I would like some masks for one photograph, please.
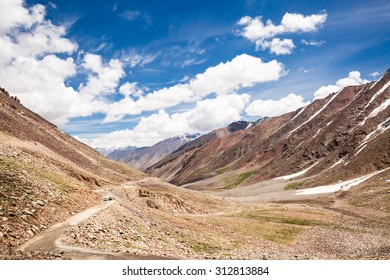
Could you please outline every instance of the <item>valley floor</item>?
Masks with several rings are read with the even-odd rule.
[[[98,191],[101,196],[110,199],[44,231],[17,249],[27,254],[39,250],[61,255],[61,258],[82,259],[390,259],[390,224],[385,213],[372,212],[347,205],[340,197],[342,193],[311,196],[296,196],[294,191],[283,191],[284,182],[272,180],[252,186],[216,192],[210,195],[184,189],[178,189],[153,179],[148,179],[129,183],[119,187],[106,188]]]

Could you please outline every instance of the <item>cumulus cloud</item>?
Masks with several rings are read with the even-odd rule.
[[[125,96],[130,96],[141,97],[144,92],[144,90],[138,87],[138,83],[137,82],[133,82],[131,83],[127,82],[123,84],[122,84],[119,90],[120,93]]]
[[[265,100],[255,100],[244,110],[249,116],[272,117],[281,115],[290,112],[297,110],[297,109],[307,105],[310,102],[305,102],[302,96],[294,94],[295,93],[290,93],[289,95],[278,100],[269,99]]]
[[[284,32],[288,33],[305,32],[311,32],[315,31],[325,22],[327,18],[327,14],[323,11],[322,13],[310,15],[311,16],[305,16],[301,14],[293,13],[286,13],[283,17],[280,25],[284,27]]]
[[[271,20],[268,20],[264,23],[261,15],[254,18],[247,16],[242,17],[236,24],[243,27],[241,30],[236,31],[236,33],[256,44],[256,48],[264,50],[269,49],[271,53],[274,53],[278,55],[285,54],[291,54],[294,47],[293,41],[290,39],[285,39],[273,38],[279,35],[286,34],[312,32],[317,31],[327,19],[327,12],[305,16],[301,14],[293,13],[285,13],[279,25],[274,25]]]
[[[217,96],[215,99],[208,99],[197,102],[196,108],[184,114],[188,122],[189,126],[197,131],[205,132],[238,120],[241,118],[240,114],[244,109],[249,101],[250,96],[247,94],[230,94],[228,95]]]
[[[225,126],[230,123],[241,119],[241,114],[249,101],[249,95],[245,94],[229,94],[218,96],[213,99],[199,100],[193,109],[185,112],[169,115],[165,110],[161,109],[157,112],[147,117],[142,117],[137,126],[133,129],[119,130],[106,134],[87,143],[95,147],[110,147],[114,143],[119,146],[148,146],[162,140],[182,133],[207,132],[216,128]]]
[[[142,112],[163,109],[177,105],[184,102],[190,103],[200,100],[213,92],[218,95],[222,95],[232,93],[242,88],[250,87],[257,83],[260,83],[278,80],[281,76],[285,75],[284,66],[275,60],[266,63],[259,58],[245,54],[237,56],[230,61],[207,68],[204,73],[197,74],[194,78],[185,83],[163,88],[142,96],[136,101],[135,106]]]
[[[329,85],[320,87],[314,94],[314,99],[321,99],[326,97],[330,94],[337,92],[343,89],[344,87],[354,85],[359,85],[364,84],[369,82],[368,80],[364,79],[361,78],[361,76],[360,72],[356,71],[350,71],[348,77],[347,77],[340,79],[333,85]]]
[[[82,65],[86,70],[90,70],[92,72],[88,75],[88,79],[86,85],[81,85],[79,88],[80,94],[94,96],[111,94],[115,92],[115,90],[119,83],[120,79],[124,76],[124,72],[122,64],[118,59],[111,59],[108,63],[104,64],[100,55],[98,55],[87,53],[84,57]]]
[[[257,40],[256,45],[257,49],[263,49],[261,50],[269,49],[271,53],[275,53],[277,55],[291,54],[295,46],[292,40],[290,39],[285,39],[281,40],[278,38],[274,38],[270,41],[263,41],[258,45],[259,42]]]
[[[121,62],[117,59],[111,59],[105,64],[100,56],[88,53],[84,54],[81,66],[89,73],[85,84],[81,84],[77,91],[65,82],[75,76],[79,67],[71,56],[75,53],[78,47],[76,43],[66,38],[66,30],[64,26],[54,24],[50,21],[45,19],[46,13],[45,7],[39,4],[27,8],[22,0],[5,0],[0,2],[0,16],[2,20],[0,27],[0,83],[5,86],[9,91],[18,96],[25,105],[58,125],[63,125],[72,117],[88,116],[94,113],[103,111],[107,106],[106,101],[99,97],[114,93],[124,72]]]
[[[19,97],[25,105],[37,111],[45,117],[58,124],[66,122],[69,107],[79,100],[77,92],[72,88],[65,85],[65,80],[75,75],[77,71],[77,67],[72,57],[66,57],[66,54],[70,54],[77,50],[77,44],[64,37],[66,30],[64,26],[57,26],[45,19],[46,11],[44,6],[38,4],[27,8],[22,0],[5,0],[0,2],[0,16],[1,20],[0,29],[0,83],[5,86],[11,92]]]

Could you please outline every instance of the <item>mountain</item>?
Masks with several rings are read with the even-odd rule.
[[[248,128],[208,139],[200,144],[198,139],[188,143],[180,149],[146,170],[148,174],[159,177],[178,185],[202,185],[203,189],[208,187],[203,179],[215,178],[209,188],[217,185],[221,188],[229,186],[229,181],[235,181],[240,185],[248,185],[265,180],[297,173],[290,178],[310,177],[302,187],[333,183],[365,175],[377,171],[382,171],[387,174],[386,168],[390,167],[390,71],[387,71],[380,80],[359,86],[350,86],[323,99],[316,100],[305,107],[290,113],[260,121]]]
[[[95,150],[102,154],[102,155],[107,156],[111,153],[115,151],[117,151],[118,154],[123,151],[130,151],[136,149],[136,147],[128,146],[129,147],[115,148],[114,147],[110,148],[96,147]],[[113,160],[117,160],[116,158],[112,158]]]
[[[100,201],[99,197],[93,190],[109,185],[114,186],[132,180],[139,180],[146,176],[124,164],[109,160],[93,149],[71,137],[57,128],[57,127],[26,108],[15,97],[11,97],[7,91],[1,88],[0,93],[0,236],[0,255],[7,248],[15,247],[55,222],[60,221]]]
[[[126,146],[128,147],[114,148],[102,148],[98,147],[94,149],[96,150],[102,154],[107,157],[108,155],[112,154],[109,158],[113,160],[119,160],[124,152],[125,153],[126,153],[136,149],[136,147],[130,146]]]
[[[159,142],[152,146],[148,147],[143,147],[139,148],[129,147],[126,149],[117,149],[108,154],[107,157],[111,159],[120,161],[140,170],[143,170],[150,166],[154,164],[164,157],[177,149],[183,145],[199,137],[199,134],[184,134],[178,136],[172,137]]]
[[[238,122],[234,122],[227,126],[227,127],[214,130],[197,138],[196,139],[185,144],[170,154],[169,154],[156,163],[145,170],[146,173],[151,174],[167,181],[176,182],[174,177],[186,163],[188,155],[192,151],[197,149],[201,147],[214,139],[218,139],[222,137],[226,136],[238,131],[248,129],[256,124],[258,122],[252,122],[240,121]],[[192,167],[189,166],[185,168],[191,169]],[[169,164],[172,162],[174,164]],[[263,120],[259,120],[259,122]]]

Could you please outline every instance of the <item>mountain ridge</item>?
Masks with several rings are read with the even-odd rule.
[[[244,184],[249,184],[301,171],[315,164],[304,176],[311,176],[324,172],[324,181],[330,181],[338,179],[345,179],[384,168],[390,165],[388,150],[381,154],[381,144],[387,147],[389,140],[387,118],[390,114],[389,99],[390,73],[389,69],[380,80],[363,85],[347,87],[322,99],[315,100],[310,104],[293,112],[264,120],[246,130],[238,131],[222,137],[209,140],[182,153],[171,154],[146,170],[148,174],[162,178],[175,184],[184,185],[202,178],[217,176],[221,172],[243,170],[252,172]],[[342,159],[346,160],[346,167],[336,163]],[[368,150],[374,151],[374,157],[368,157]],[[360,164],[361,159],[365,161],[365,165]],[[383,144],[376,143],[381,139]],[[371,138],[364,140],[369,134]],[[358,159],[354,158],[356,153]]]
[[[201,135],[196,133],[194,134],[185,134],[172,137],[163,140],[151,146],[137,148],[133,147],[129,147],[120,149],[116,149],[112,151],[106,156],[111,159],[119,161],[127,164],[139,170],[143,170],[154,164],[167,155],[181,147],[183,145],[200,136]]]
[[[127,181],[140,179],[147,176],[121,163],[109,160],[90,147],[78,141],[60,130],[54,125],[22,105],[18,99],[12,96],[4,89],[0,89],[0,214],[1,218],[0,231],[1,242],[0,255],[9,248],[15,247],[48,227],[52,224],[97,203],[100,199],[94,190],[109,185],[119,185]]]

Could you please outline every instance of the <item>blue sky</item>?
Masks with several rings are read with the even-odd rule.
[[[235,1],[85,1],[79,0],[45,1],[1,0],[0,5],[0,85],[19,97],[26,106],[40,114],[70,134],[93,146],[110,147],[151,145],[160,140],[183,133],[206,132],[238,120],[254,120],[264,116],[276,116],[304,106],[316,98],[322,98],[348,85],[364,83],[379,78],[389,68],[390,54],[390,3],[384,0],[376,1],[288,1],[259,0]]]

